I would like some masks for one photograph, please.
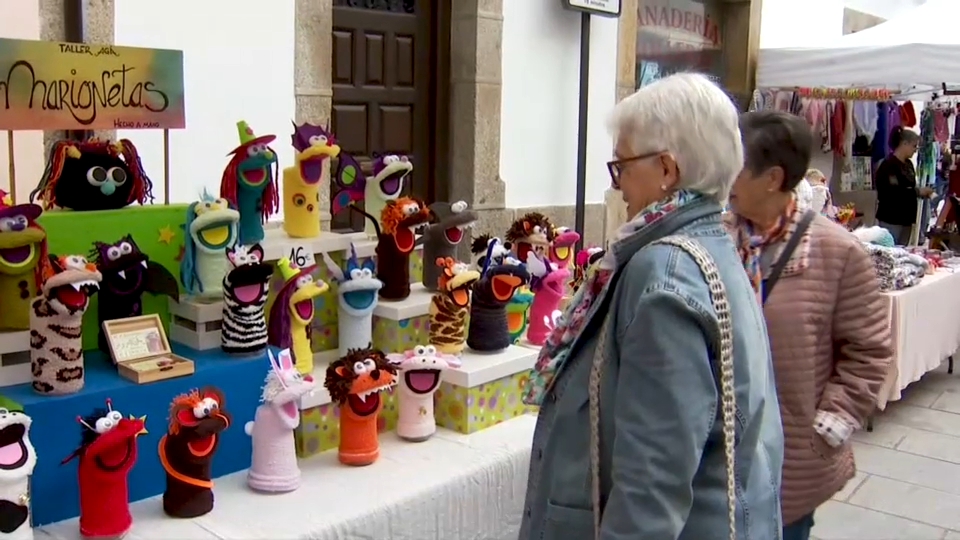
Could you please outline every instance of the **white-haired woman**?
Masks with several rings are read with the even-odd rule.
[[[622,191],[630,220],[612,241],[597,271],[580,289],[542,350],[525,394],[525,402],[541,406],[533,446],[520,540],[563,540],[706,539],[768,540],[780,538],[779,495],[783,442],[768,345],[759,304],[732,241],[721,224],[721,209],[744,161],[736,108],[722,90],[701,75],[680,73],[645,87],[616,106],[611,122],[616,158],[608,164],[614,187]]]

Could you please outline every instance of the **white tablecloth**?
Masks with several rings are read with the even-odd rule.
[[[301,462],[303,485],[297,492],[280,495],[255,494],[246,488],[245,471],[216,480],[214,511],[194,520],[176,520],[163,516],[159,497],[132,504],[135,523],[126,540],[258,539],[371,540],[517,540],[526,487],[532,436],[536,419],[528,414],[470,436],[441,429],[435,437],[423,443],[402,442],[393,432],[381,436],[381,459],[371,466],[358,468],[339,465],[335,450]],[[80,539],[76,519],[40,528],[36,538]]]
[[[884,385],[878,397],[878,408],[883,410],[888,402],[900,399],[902,390],[928,372],[939,367],[943,360],[960,350],[960,274],[942,270],[924,278],[921,283],[911,288],[885,294],[890,300],[891,327],[895,350],[895,363],[891,367]]]

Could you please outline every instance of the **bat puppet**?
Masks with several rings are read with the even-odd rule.
[[[105,353],[109,354],[109,348],[102,322],[143,315],[142,295],[146,293],[167,296],[177,302],[179,298],[177,280],[165,267],[149,260],[148,256],[140,250],[130,234],[113,243],[96,242],[91,253],[92,259],[102,277],[98,306],[99,348]]]
[[[486,258],[487,266],[483,269],[481,279],[474,284],[470,309],[469,326],[467,337],[467,344],[471,349],[481,352],[496,352],[507,348],[512,342],[509,329],[506,307],[518,290],[528,282],[529,275],[523,264],[511,257],[506,257],[500,265],[493,262],[493,257],[489,255]],[[491,242],[487,252],[492,252],[495,248],[495,242]]]
[[[466,319],[470,309],[470,290],[481,277],[479,272],[470,269],[468,265],[449,258],[438,259],[434,262],[442,271],[439,280],[439,290],[433,295],[429,309],[430,324],[429,329],[430,344],[442,353],[459,355],[465,346],[466,328]]]
[[[398,387],[398,400],[399,418],[397,426],[397,433],[399,437],[412,442],[421,442],[430,438],[436,431],[436,422],[434,412],[434,393],[440,387],[442,371],[461,367],[461,360],[455,356],[437,352],[432,345],[416,347],[401,354],[388,354],[387,359],[400,373]]]
[[[166,474],[166,488],[163,494],[163,509],[168,516],[179,518],[192,518],[207,514],[213,509],[214,502],[213,483],[211,475],[212,462],[220,441],[220,434],[231,424],[231,416],[226,412],[223,393],[219,389],[209,387],[175,397],[171,405],[168,431],[160,440],[158,448],[159,460]]]
[[[283,169],[283,184],[284,212],[283,227],[288,236],[295,238],[311,238],[320,236],[319,191],[325,160],[340,155],[340,147],[336,145],[333,134],[323,127],[307,123],[299,126],[294,123],[292,142],[295,152],[293,166]],[[358,166],[355,170],[360,175]],[[341,160],[341,167],[345,165]]]
[[[541,257],[546,257],[554,235],[554,227],[545,215],[535,212],[530,212],[515,220],[505,236],[505,240],[513,246],[518,260],[526,262],[528,253],[532,251]]]
[[[310,374],[313,370],[313,353],[311,345],[311,325],[315,312],[314,300],[330,288],[327,284],[319,280],[315,281],[311,274],[316,271],[316,266],[299,269],[287,258],[283,258],[278,261],[277,265],[284,282],[272,305],[268,319],[268,344],[283,349],[291,349],[297,369],[303,374]]]
[[[531,344],[539,346],[543,345],[551,329],[551,320],[563,297],[565,285],[570,276],[570,272],[565,268],[558,268],[546,259],[531,251],[527,255],[526,267],[531,277],[531,283],[530,287],[534,295],[530,310],[530,321],[527,333],[527,339]]]
[[[48,273],[47,239],[45,231],[36,221],[42,212],[41,208],[34,204],[14,205],[11,198],[6,192],[0,191],[0,331],[19,330],[29,330],[31,304],[34,298],[39,292],[43,281]]]
[[[477,218],[476,213],[468,208],[467,203],[460,201],[452,204],[445,202],[438,202],[429,206],[434,221],[424,228],[423,235],[417,239],[417,244],[423,244],[423,260],[432,261],[439,258],[456,257],[457,246],[463,241],[465,229],[475,225]],[[422,276],[422,282],[425,288],[430,291],[436,291],[441,272],[439,268],[433,265],[424,265]]]
[[[377,277],[384,284],[379,296],[385,300],[397,301],[407,298],[410,294],[409,258],[415,247],[416,241],[416,232],[430,222],[431,212],[421,201],[405,197],[397,200],[388,201],[384,207],[381,216],[381,226],[371,214],[351,206],[351,210],[361,213],[374,227],[378,240],[376,248],[377,260]]]
[[[364,348],[372,342],[372,317],[378,301],[378,292],[384,284],[374,276],[376,266],[371,258],[360,264],[357,256],[355,246],[351,244],[349,257],[344,271],[333,261],[328,254],[324,253],[323,258],[328,270],[338,286],[338,322],[339,356],[346,356],[350,350]]]
[[[32,419],[22,411],[0,408],[0,538],[12,540],[31,540],[34,536],[30,518],[31,511],[29,481],[37,462],[37,455],[29,436]]]
[[[364,175],[355,159],[347,154],[340,156],[340,162],[334,181],[339,190],[332,199],[332,212],[335,216],[341,211],[356,202],[363,201],[365,211],[372,216],[381,216],[387,204],[398,199],[407,179],[413,170],[413,164],[408,156],[389,154],[374,156],[372,167],[373,176],[369,179]],[[365,232],[372,237],[379,235],[374,220],[366,224]]]
[[[238,224],[242,215],[232,208],[226,199],[215,199],[205,191],[201,200],[190,204],[186,214],[183,256],[180,263],[180,277],[185,293],[207,299],[220,299],[223,293],[222,283],[229,266],[226,250],[235,246],[238,239]]]
[[[239,213],[239,241],[245,244],[252,244],[262,241],[264,237],[263,223],[279,210],[278,180],[278,165],[277,154],[268,145],[276,139],[275,135],[256,136],[246,121],[241,121],[236,124],[241,145],[230,152],[230,160],[223,173],[220,186],[220,197],[228,201]]]
[[[225,353],[239,355],[250,355],[259,354],[267,347],[268,335],[265,317],[265,307],[268,296],[268,287],[273,271],[272,267],[263,261],[265,255],[259,243],[252,246],[240,246],[226,249],[232,268],[223,279],[223,303],[221,333],[221,348]]]

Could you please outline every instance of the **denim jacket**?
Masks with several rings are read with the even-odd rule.
[[[718,365],[712,351],[718,339],[718,325],[706,282],[693,258],[680,248],[668,245],[645,246],[666,236],[681,235],[697,241],[714,259],[726,289],[732,318],[736,411],[735,481],[737,540],[778,540],[781,536],[779,493],[783,452],[783,435],[765,326],[759,304],[733,244],[720,222],[720,206],[709,198],[682,207],[612,246],[618,267],[591,308],[588,319],[541,405],[534,438],[520,540],[590,540],[594,537],[591,495],[589,389],[591,366],[604,317],[610,317],[599,401],[599,452],[602,520],[599,540],[727,540],[729,526],[722,426],[719,413]]]

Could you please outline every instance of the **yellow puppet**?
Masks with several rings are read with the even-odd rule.
[[[295,151],[295,164],[283,170],[283,226],[288,236],[296,238],[312,238],[320,235],[319,190],[325,160],[339,155],[341,149],[335,143],[333,136],[322,127],[306,123],[300,126],[294,125],[295,130],[292,138]]]
[[[297,268],[288,258],[283,258],[278,261],[277,266],[283,280],[283,284],[270,309],[268,324],[268,344],[283,349],[291,348],[298,371],[306,375],[313,371],[313,354],[310,337],[310,328],[315,312],[314,300],[328,290],[329,286],[321,280],[314,280],[311,274],[316,271],[316,267]]]

